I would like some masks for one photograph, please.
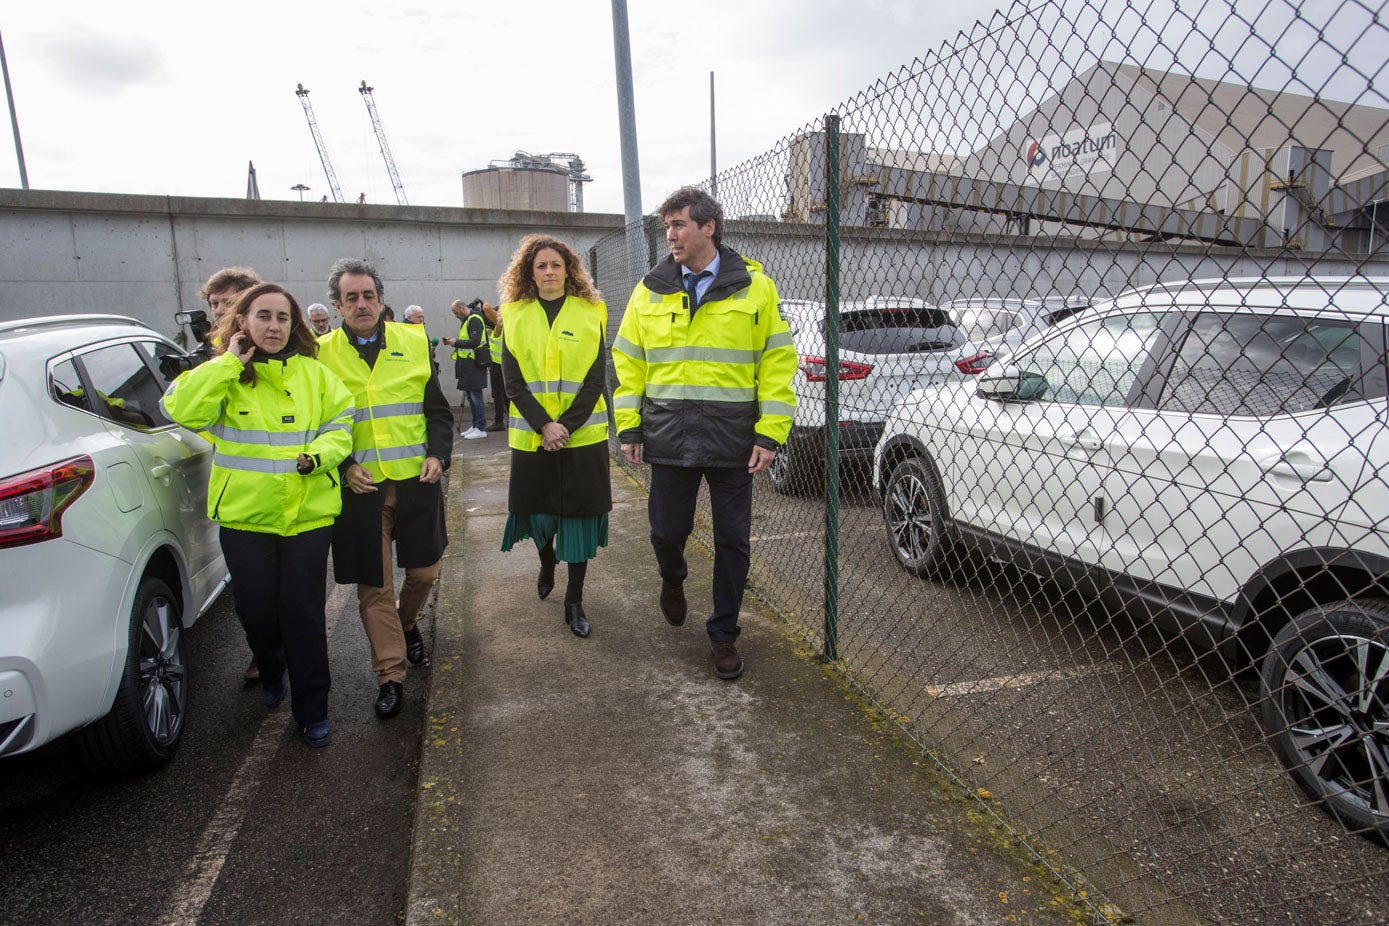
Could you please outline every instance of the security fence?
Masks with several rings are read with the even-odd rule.
[[[1389,102],[1383,89],[1389,33],[1380,6],[1107,0],[1021,5],[890,75],[759,156],[703,184],[724,204],[726,243],[774,278],[799,357],[796,422],[771,471],[754,484],[754,589],[884,709],[1102,922],[1389,923],[1389,692],[1389,208]],[[589,254],[611,308],[610,337],[634,282],[628,239],[614,235]],[[659,217],[648,217],[638,248],[652,262],[666,255]]]

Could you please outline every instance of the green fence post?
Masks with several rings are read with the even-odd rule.
[[[826,448],[824,578],[824,657],[830,661],[838,659],[838,551],[840,482],[839,475],[840,451],[838,425],[839,397],[839,273],[840,191],[839,116],[832,113],[825,116],[825,147],[826,159],[825,188],[826,261],[825,334],[825,368],[826,372],[825,443]]]

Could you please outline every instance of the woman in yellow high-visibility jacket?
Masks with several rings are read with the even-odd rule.
[[[512,448],[507,520],[501,549],[506,551],[523,538],[532,537],[540,553],[537,593],[544,600],[553,588],[556,561],[569,563],[564,608],[565,621],[575,636],[588,637],[591,628],[581,602],[588,562],[607,541],[609,512],[612,508],[608,446],[608,414],[603,395],[606,375],[605,346],[606,308],[577,254],[565,243],[544,235],[524,237],[500,283],[506,327],[501,359],[509,407],[508,444]]]
[[[208,516],[220,525],[220,542],[232,578],[235,607],[258,666],[264,704],[273,709],[291,692],[292,712],[309,747],[327,746],[330,736],[327,708],[330,680],[325,614],[328,553],[333,522],[342,507],[336,469],[352,450],[353,394],[316,356],[318,346],[293,296],[277,284],[263,283],[246,290],[218,324],[217,357],[181,375],[167,390],[162,403],[169,416],[187,428],[211,432],[216,444],[208,495]]]

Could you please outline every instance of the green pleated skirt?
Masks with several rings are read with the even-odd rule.
[[[571,563],[587,561],[596,557],[598,548],[608,546],[608,512],[599,515],[576,517],[565,517],[548,514],[509,514],[505,525],[501,548],[504,552],[512,550],[515,544],[528,538],[532,539],[538,549],[543,548],[553,538],[557,560]]]

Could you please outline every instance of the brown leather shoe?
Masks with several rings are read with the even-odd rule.
[[[674,585],[663,582],[659,600],[660,610],[667,621],[673,626],[682,626],[685,622],[687,614],[687,605],[682,585]]]
[[[712,641],[712,648],[716,673],[720,679],[731,680],[740,677],[744,671],[744,663],[733,642],[729,641]]]
[[[260,677],[258,666],[253,655],[244,671],[242,676],[244,684],[248,685],[259,681]]]

